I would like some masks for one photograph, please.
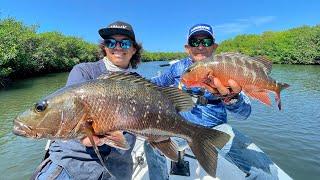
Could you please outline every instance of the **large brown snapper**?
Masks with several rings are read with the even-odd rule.
[[[216,168],[217,152],[216,148],[222,148],[229,139],[229,135],[219,131],[192,124],[182,118],[178,112],[192,108],[193,104],[190,96],[176,88],[170,87],[164,88],[158,87],[136,74],[132,73],[127,74],[117,73],[82,83],[65,87],[46,97],[37,103],[28,110],[17,116],[14,122],[14,126],[13,133],[20,136],[35,138],[66,139],[81,138],[88,136],[95,149],[100,161],[102,160],[92,138],[92,135],[103,136],[106,144],[116,148],[129,149],[128,144],[122,133],[124,131],[143,137],[162,152],[168,157],[174,160],[179,159],[174,144],[168,139],[174,136],[186,139],[199,162],[209,175],[215,176]]]

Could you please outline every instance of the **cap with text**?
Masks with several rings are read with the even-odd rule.
[[[193,26],[189,29],[188,36],[188,41],[190,37],[196,35],[202,34],[211,36],[214,40],[215,39],[215,35],[213,30],[211,26],[207,24],[197,24]]]
[[[135,41],[135,35],[133,29],[131,25],[127,23],[119,21],[115,21],[117,22],[112,23],[105,28],[103,28],[98,31],[101,37],[104,39],[110,38],[110,36],[119,34],[127,36],[134,41]]]

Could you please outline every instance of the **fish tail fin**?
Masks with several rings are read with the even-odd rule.
[[[195,156],[198,161],[203,168],[210,176],[214,177],[216,176],[217,160],[218,152],[216,148],[220,149],[229,141],[230,137],[229,135],[223,132],[214,129],[204,128],[199,129],[199,130],[194,131],[196,132],[191,138],[191,142],[189,142],[189,145]]]
[[[288,88],[290,85],[286,83],[277,83],[277,85],[279,88],[279,92],[283,90],[284,89]]]
[[[281,110],[281,103],[280,92],[284,89],[288,88],[290,85],[285,83],[277,83],[278,89],[276,92],[275,100],[277,103],[279,110]]]

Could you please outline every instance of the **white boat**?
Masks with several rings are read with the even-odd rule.
[[[184,152],[183,160],[188,162],[189,171],[184,175],[180,175],[172,174],[171,165],[171,160],[167,158],[167,166],[169,174],[169,178],[173,180],[245,180],[247,175],[236,166],[228,161],[222,156],[218,154],[216,177],[214,178],[207,174],[195,158],[190,148],[186,147],[183,152]],[[149,180],[149,176],[147,163],[144,151],[144,139],[137,137],[136,142],[131,155],[133,159],[134,165],[134,172],[132,178],[134,180]],[[289,180],[293,179],[287,174],[278,166],[273,162],[269,166],[273,174],[276,174],[277,178],[272,178],[270,179]],[[253,143],[251,143],[248,148],[258,152],[265,153]],[[48,150],[50,143],[50,139],[46,146],[46,151]],[[256,178],[248,178],[251,179],[258,179]],[[265,179],[269,180],[269,178]]]
[[[173,180],[196,180],[194,179],[201,180],[212,180],[216,179],[227,180],[235,180],[233,179],[240,180],[245,179],[246,174],[233,164],[228,161],[220,155],[218,155],[218,161],[217,166],[216,177],[214,178],[208,175],[201,167],[198,162],[194,157],[192,152],[190,148],[186,148],[184,153],[188,155],[184,157],[184,161],[189,161],[189,168],[190,172],[189,176],[175,175],[171,173],[171,163],[170,159],[167,159],[167,166],[169,174],[169,178]],[[140,138],[137,138],[136,144],[133,150],[132,155],[134,163],[134,173],[132,179],[135,180],[149,180],[148,168],[144,151],[144,140]],[[291,180],[293,179],[274,163],[271,166],[273,172],[277,173],[279,180]],[[259,152],[263,151],[254,144],[250,144],[251,148]]]
[[[179,59],[174,59],[176,60],[172,60],[165,64],[158,65],[161,67],[170,66],[175,63],[179,61]]]

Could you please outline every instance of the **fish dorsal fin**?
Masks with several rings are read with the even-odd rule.
[[[272,69],[272,61],[268,58],[265,56],[254,56],[256,57],[251,57],[251,59],[264,65],[265,68],[263,69],[268,73],[266,74],[270,74]]]
[[[194,103],[190,95],[175,87],[158,87],[162,93],[166,95],[170,101],[174,104],[175,107],[178,112],[184,111],[188,111],[190,110],[194,107]]]
[[[218,54],[213,57],[214,60],[217,61],[221,61],[225,60],[226,57],[230,58],[235,57],[239,58],[244,56],[243,54],[236,52],[225,52]]]
[[[224,52],[219,54],[218,54],[213,57],[213,61],[218,62],[224,62],[239,61],[239,60],[242,61],[241,59],[245,59],[244,58],[248,59],[248,56],[246,56],[240,53],[236,52]]]
[[[238,52],[224,52],[217,55],[226,56],[239,56],[244,55]]]
[[[123,81],[129,81],[129,82],[143,85],[143,86],[155,88],[163,93],[173,104],[178,112],[183,111],[187,111],[191,109],[194,105],[194,104],[191,97],[188,93],[186,93],[175,87],[160,87],[154,84],[149,80],[146,79],[135,72],[111,72],[113,73],[104,74],[98,77],[98,79],[107,79]]]
[[[137,73],[135,72],[111,72],[104,74],[100,75],[97,79],[107,79],[111,80],[126,81],[135,83],[144,85],[150,87],[157,87],[156,85],[151,82],[151,81],[146,79]]]
[[[202,67],[204,66],[212,64],[210,63],[215,63],[216,60],[220,60],[218,59],[214,56],[209,56],[211,57],[208,57],[200,61],[197,61],[193,63],[186,69],[185,69],[184,73],[186,73],[196,69],[198,67]]]
[[[130,80],[145,79],[137,73],[135,72],[110,72],[103,74],[98,77],[97,79],[104,79],[117,80],[132,81]]]

